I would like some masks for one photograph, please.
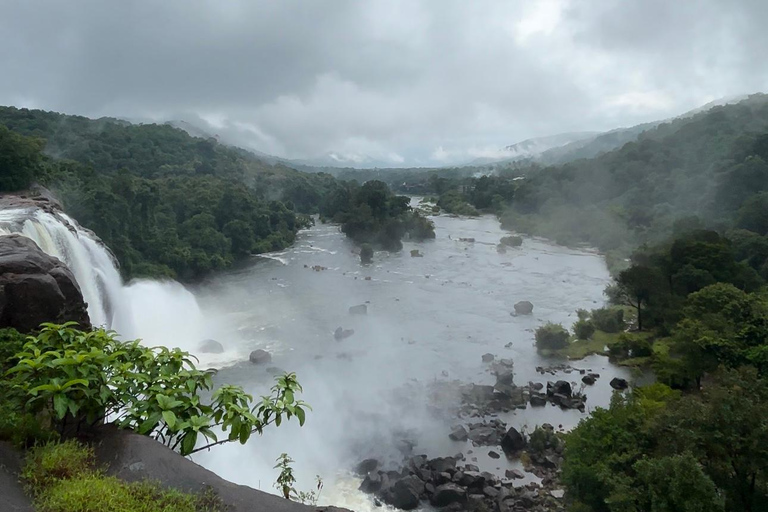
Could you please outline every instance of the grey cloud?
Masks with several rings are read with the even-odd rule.
[[[0,30],[5,35],[1,53],[0,103],[19,104],[86,115],[163,119],[181,115],[217,120],[215,129],[249,147],[281,156],[303,158],[331,152],[428,165],[439,147],[456,162],[529,137],[579,130],[602,130],[674,115],[717,97],[765,89],[768,71],[760,58],[768,40],[763,28],[768,8],[762,1],[725,2],[709,0],[699,2],[570,0],[517,1],[292,1],[52,1],[11,1],[0,4]]]

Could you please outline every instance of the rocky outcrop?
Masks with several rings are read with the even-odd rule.
[[[532,314],[533,308],[533,304],[529,301],[521,301],[514,304],[515,315],[528,315]]]
[[[265,511],[278,512],[345,512],[344,509],[333,507],[311,507],[281,498],[252,488],[227,481],[148,437],[139,435],[127,430],[119,430],[109,426],[100,430],[94,442],[96,458],[99,465],[106,468],[107,474],[128,482],[153,481],[157,482],[163,487],[196,494],[210,488],[226,504],[228,512],[261,512]]]
[[[66,265],[59,260],[43,252],[31,239],[18,235],[0,236],[0,327],[12,327],[22,332],[28,332],[37,328],[42,322],[54,322],[61,323],[69,321],[77,322],[81,328],[90,328],[90,321],[82,294],[73,274]]]

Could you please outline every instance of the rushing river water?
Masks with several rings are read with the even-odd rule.
[[[406,242],[401,253],[376,253],[374,264],[362,267],[352,245],[334,225],[319,225],[300,234],[293,248],[255,260],[244,268],[214,277],[189,293],[174,285],[160,289],[153,283],[138,283],[128,287],[140,333],[151,343],[168,343],[168,339],[185,338],[184,348],[194,351],[200,338],[215,338],[225,346],[225,354],[200,356],[203,363],[221,367],[217,381],[240,384],[256,395],[266,393],[276,368],[296,372],[306,391],[302,396],[313,408],[303,429],[292,423],[273,429],[244,445],[222,445],[194,459],[229,480],[270,491],[277,474],[273,462],[282,451],[295,458],[299,488],[310,489],[317,474],[326,481],[321,501],[361,510],[372,507],[369,498],[355,490],[359,482],[347,475],[357,461],[370,457],[393,461],[403,458],[397,450],[404,442],[417,443],[414,452],[443,457],[462,451],[483,469],[503,474],[505,468],[520,467],[511,461],[490,459],[488,450],[448,440],[448,432],[457,419],[441,412],[446,400],[434,398],[434,389],[450,389],[453,382],[489,384],[494,380],[480,356],[489,352],[515,361],[516,384],[562,379],[579,382],[579,373],[542,376],[535,368],[563,362],[540,357],[534,347],[533,330],[547,320],[572,325],[576,308],[599,308],[609,276],[603,259],[597,254],[554,246],[541,240],[526,239],[522,247],[498,255],[496,245],[505,233],[490,215],[474,219],[436,216],[436,240],[419,243]],[[550,405],[503,415],[509,425],[533,427],[546,422],[569,429],[585,415]],[[573,364],[603,374],[597,384],[588,388],[588,409],[607,404],[611,396],[610,377],[627,373],[596,356]],[[264,348],[273,354],[273,362],[262,367],[247,363],[249,351]],[[511,316],[514,303],[527,299],[535,305],[532,316]],[[333,331],[339,327],[356,331],[351,337],[337,342]],[[367,303],[368,315],[351,315],[347,308]],[[424,257],[411,257],[410,249],[418,249]],[[475,238],[474,243],[458,239]]]
[[[92,319],[116,329],[127,339],[141,337],[147,345],[179,346],[198,355],[202,366],[218,367],[217,382],[241,384],[253,395],[267,394],[277,372],[295,371],[305,389],[302,398],[313,406],[302,429],[294,421],[252,439],[247,445],[227,444],[196,455],[194,460],[230,480],[271,492],[278,472],[273,467],[279,454],[287,451],[296,461],[297,488],[312,489],[317,474],[326,482],[320,501],[361,511],[374,508],[370,498],[356,490],[360,481],[349,472],[361,459],[373,457],[390,464],[400,463],[404,446],[433,457],[463,453],[469,462],[502,476],[507,468],[522,468],[518,462],[489,457],[489,448],[449,440],[450,426],[471,420],[456,417],[458,383],[492,384],[494,379],[480,357],[487,352],[514,361],[516,384],[562,379],[581,384],[578,372],[541,376],[535,368],[564,362],[538,356],[532,331],[549,320],[569,326],[576,320],[575,309],[600,307],[609,277],[603,258],[592,252],[570,250],[530,238],[520,247],[499,255],[495,246],[505,234],[496,219],[435,216],[436,239],[421,243],[406,242],[401,253],[376,253],[372,266],[362,266],[353,244],[333,225],[318,225],[299,234],[296,244],[286,251],[254,258],[237,270],[215,276],[190,290],[174,282],[138,281],[123,287],[109,254],[93,236],[64,215],[17,208],[0,214],[0,234],[19,233],[34,239],[47,252],[64,259],[73,270],[88,299]],[[609,404],[612,376],[630,377],[625,370],[611,365],[605,357],[593,356],[572,365],[602,374],[596,384],[587,388],[587,411],[565,410],[549,405],[501,415],[509,425],[529,429],[546,422],[565,429],[571,428],[594,407]],[[222,354],[199,354],[201,339],[216,338],[226,349]],[[271,364],[255,366],[247,361],[250,351],[261,348],[273,355]],[[533,316],[512,316],[513,305],[522,299],[534,303]],[[353,329],[355,334],[341,341],[334,339],[335,329]],[[366,303],[367,315],[350,315],[349,307]],[[423,257],[411,257],[411,249],[418,249]],[[536,478],[531,474],[520,484]]]

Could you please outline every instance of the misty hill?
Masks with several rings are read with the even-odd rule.
[[[765,142],[768,131],[768,95],[756,94],[738,103],[721,106],[663,123],[641,133],[636,140],[594,158],[577,160],[563,165],[547,167],[528,175],[516,191],[512,208],[505,217],[505,223],[515,229],[539,233],[565,243],[584,242],[608,250],[662,238],[671,233],[676,222],[695,216],[706,225],[727,227],[737,225],[754,196],[768,189],[768,153]]]
[[[466,165],[475,166],[496,163],[510,162],[537,157],[547,151],[581,141],[592,139],[600,133],[598,132],[589,132],[585,131],[559,134],[549,136],[526,139],[526,140],[509,145],[499,150],[497,156],[478,158]]]

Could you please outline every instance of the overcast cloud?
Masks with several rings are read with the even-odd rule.
[[[673,116],[718,98],[767,90],[768,2],[761,0],[617,0],[466,1],[434,0],[328,1],[179,0],[147,1],[7,0],[0,3],[0,104],[31,107],[96,117],[105,115],[138,119],[208,121],[212,130],[244,146],[287,158],[309,158],[329,153],[353,160],[367,156],[396,165],[430,165],[465,161],[527,138],[581,130],[603,130]]]

